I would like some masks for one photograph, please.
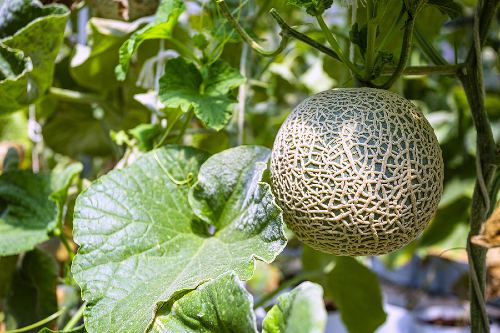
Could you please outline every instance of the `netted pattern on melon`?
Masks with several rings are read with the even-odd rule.
[[[286,223],[304,243],[318,250],[339,255],[381,255],[400,248],[416,238],[423,230],[435,212],[442,193],[443,173],[443,162],[440,148],[432,128],[420,111],[411,102],[396,94],[382,90],[367,88],[354,89],[337,89],[323,92],[310,97],[297,106],[281,127],[274,144],[271,161],[271,179],[278,203],[283,210]]]

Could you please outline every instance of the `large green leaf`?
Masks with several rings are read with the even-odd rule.
[[[235,273],[227,273],[215,279],[200,286],[195,290],[190,292],[174,303],[168,314],[159,316],[155,320],[152,330],[153,333],[168,333],[172,332],[181,333],[229,333],[233,332],[244,333],[257,333],[255,315],[253,311],[253,303],[251,295],[248,293]]]
[[[188,203],[189,182],[196,180],[200,167],[207,157],[203,152],[192,148],[177,146],[168,146],[143,155],[129,167],[111,172],[97,181],[78,197],[75,209],[74,230],[75,241],[81,245],[72,267],[75,279],[81,286],[84,298],[88,303],[85,315],[88,332],[142,332],[146,330],[159,306],[181,291],[195,288],[201,283],[231,270],[235,271],[240,278],[247,279],[252,275],[254,257],[271,262],[285,245],[282,217],[273,199],[269,186],[259,183],[261,177],[254,169],[263,169],[263,162],[252,168],[240,168],[236,160],[260,161],[263,148],[249,147],[237,148],[211,157],[201,169],[192,204],[198,205],[196,198],[210,198],[212,193],[222,201],[226,198],[217,193],[219,186],[206,188],[202,180],[218,171],[221,181],[229,184],[234,179],[233,187],[235,191],[225,204],[230,210],[214,223],[218,229],[212,235],[207,224],[197,219]]]
[[[87,29],[89,32],[89,46],[83,45],[77,45],[75,54],[71,60],[70,72],[73,79],[80,85],[86,88],[100,92],[105,90],[109,90],[117,87],[118,83],[114,74],[114,69],[118,62],[118,52],[120,47],[130,35],[133,32],[140,26],[142,21],[138,21],[131,23],[99,18],[91,18],[88,23]]]
[[[19,50],[15,50],[8,48],[1,44],[0,45],[0,116],[7,113],[16,111],[22,108],[28,101],[27,90],[28,92],[28,75],[32,68],[32,64],[30,59],[24,56],[23,52]]]
[[[381,290],[377,276],[373,272],[351,257],[337,257],[335,266],[329,275],[328,285],[334,301],[339,310],[342,320],[350,332],[363,333],[372,333],[385,321],[386,315],[383,309]],[[362,314],[362,320],[360,320],[360,314]]]
[[[323,299],[323,291],[320,285],[309,282],[304,282],[290,292],[279,296],[277,304],[273,306],[264,319],[263,324],[263,333],[280,333],[284,332],[291,333],[323,333],[325,329],[326,323],[327,315]]]
[[[236,88],[246,80],[239,72],[228,64],[220,60],[209,66],[204,77],[195,65],[187,62],[182,58],[176,58],[168,61],[165,66],[165,72],[160,81],[160,100],[166,106],[174,108],[181,108],[185,113],[192,108],[197,117],[208,127],[218,130],[222,129],[230,119],[232,114],[232,105],[237,101],[228,95],[231,89]]]
[[[44,6],[38,0],[12,0],[4,2],[0,8],[0,42],[11,48],[23,51],[25,55],[31,59],[33,66],[33,70],[30,74],[32,81],[30,87],[30,97],[40,97],[52,83],[55,61],[60,46],[63,40],[64,32],[70,11],[64,6],[55,4]]]
[[[118,80],[124,80],[128,72],[131,59],[133,55],[139,47],[145,40],[152,39],[165,39],[171,36],[173,29],[177,22],[178,18],[185,8],[183,0],[162,0],[162,1],[156,13],[153,21],[133,34],[120,48],[119,53],[119,63],[115,70],[116,76]]]
[[[69,166],[63,173],[42,173],[36,174],[27,170],[15,170],[6,172],[0,175],[0,256],[16,254],[32,249],[35,245],[49,239],[49,233],[56,227],[58,216],[58,205],[59,211],[63,209],[61,201],[65,199],[65,194],[72,181],[81,170],[82,166],[78,164]]]
[[[12,282],[6,304],[6,321],[9,328],[22,327],[36,322],[49,316],[58,310],[56,295],[56,287],[58,275],[58,268],[57,263],[51,255],[38,249],[26,253],[23,259],[22,265],[16,272]]]

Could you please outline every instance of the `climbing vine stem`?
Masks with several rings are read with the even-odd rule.
[[[487,202],[491,202],[491,198],[484,198],[485,193],[491,193],[496,170],[495,162],[496,156],[496,147],[490,124],[485,107],[481,57],[481,49],[485,42],[488,30],[495,15],[499,0],[481,0],[477,2],[476,14],[474,18],[474,42],[467,56],[463,70],[458,72],[458,76],[464,88],[472,115],[477,136],[476,152],[478,159],[477,178],[472,201],[470,220],[470,229],[467,245],[471,278],[470,283],[471,303],[470,307],[471,327],[471,332],[489,332],[489,323],[487,318],[484,299],[485,295],[486,273],[485,262],[487,250],[470,242],[472,236],[479,234],[482,225],[488,214]],[[487,191],[480,188],[485,186]]]
[[[384,89],[389,89],[403,73],[405,69],[411,52],[412,46],[412,41],[413,31],[415,24],[415,18],[417,14],[416,12],[414,15],[409,15],[404,31],[403,35],[403,39],[400,56],[398,63],[393,73],[387,81],[381,85],[376,87]]]
[[[281,53],[285,48],[287,44],[289,38],[287,34],[282,34],[282,38],[279,45],[276,50],[270,51],[266,51],[264,47],[263,47],[249,35],[232,14],[224,0],[215,0],[218,6],[222,13],[245,42],[254,50],[258,53],[264,56],[273,57]]]

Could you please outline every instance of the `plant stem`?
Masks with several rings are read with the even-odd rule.
[[[392,37],[395,32],[397,27],[404,16],[405,12],[404,7],[402,7],[397,17],[394,18],[391,24],[389,29],[383,36],[381,40],[376,42],[377,52],[381,50],[385,47],[385,45]]]
[[[484,84],[482,74],[481,49],[484,44],[488,30],[495,15],[499,0],[481,0],[477,2],[476,14],[474,20],[474,42],[468,54],[463,71],[459,72],[458,76],[464,88],[472,115],[477,136],[477,155],[479,159],[476,183],[472,200],[472,205],[470,219],[470,230],[468,240],[468,253],[471,279],[470,284],[471,303],[470,308],[471,332],[489,332],[489,324],[484,304],[485,295],[486,273],[485,262],[487,250],[470,242],[472,236],[479,234],[483,223],[486,219],[489,212],[486,202],[491,201],[491,195],[496,168],[495,164],[496,154],[496,149],[491,127],[485,107],[484,98]],[[486,191],[490,194],[490,199],[484,198],[481,184],[486,187]]]
[[[455,75],[464,68],[464,64],[459,64],[455,65],[451,65],[429,66],[408,66],[403,70],[402,75],[426,75],[430,74],[449,75]],[[382,76],[392,75],[396,69],[393,67],[384,68],[381,74]]]
[[[49,94],[59,100],[80,103],[85,104],[98,103],[102,103],[103,99],[101,96],[93,94],[76,91],[55,87],[51,87],[49,90]]]
[[[263,56],[274,57],[280,53],[284,50],[287,44],[289,38],[286,34],[282,34],[282,37],[279,45],[276,50],[272,51],[267,51],[256,41],[246,32],[236,19],[231,13],[227,5],[224,0],[215,0],[219,8],[223,14],[229,22],[238,33],[245,42],[254,50]]]
[[[324,270],[315,270],[313,271],[303,272],[297,275],[292,278],[281,283],[280,286],[268,294],[261,297],[258,302],[255,303],[254,308],[255,309],[263,306],[281,292],[286,289],[294,286],[303,281],[311,279],[311,278],[320,277],[325,274]]]
[[[29,331],[36,328],[46,324],[54,320],[59,317],[62,313],[66,311],[66,308],[63,308],[51,315],[39,321],[27,326],[17,329],[6,331],[4,332],[7,333],[19,333]]]
[[[70,330],[74,328],[74,327],[82,317],[86,307],[86,303],[83,303],[77,311],[67,323],[64,327],[63,330],[64,331]]]
[[[420,48],[429,59],[430,60],[436,65],[447,65],[448,63],[442,56],[425,37],[415,25],[414,30],[414,35],[417,42]]]
[[[342,62],[357,76],[361,76],[358,70],[354,65],[344,54],[338,42],[326,24],[322,16],[323,15],[317,15],[316,18],[319,25],[328,42],[333,49],[337,54]]]
[[[70,260],[70,264],[73,260],[75,255],[74,252],[73,248],[70,245],[67,238],[66,237],[63,230],[62,229],[58,235],[58,236],[68,253],[69,258]]]
[[[376,39],[377,25],[373,21],[375,17],[373,0],[368,0],[367,3],[366,14],[367,18],[367,46],[366,50],[365,73],[365,78],[370,81],[372,74],[375,61],[376,52],[377,52],[375,43]]]
[[[410,55],[411,51],[413,30],[415,23],[415,18],[416,14],[414,15],[410,15],[406,23],[405,30],[404,29],[403,39],[400,57],[397,65],[393,73],[389,79],[384,83],[378,87],[383,89],[387,89],[391,87],[394,83],[401,75],[404,71]]]
[[[179,142],[181,141],[186,130],[194,114],[194,112],[195,111],[191,110],[186,114],[186,118],[183,124],[177,137],[177,141]]]

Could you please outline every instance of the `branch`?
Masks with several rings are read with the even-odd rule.
[[[335,59],[340,60],[340,58],[335,51],[321,44],[309,37],[290,27],[273,7],[270,11],[270,13],[282,30],[280,34],[282,38],[280,44],[276,50],[272,51],[267,51],[247,33],[231,13],[224,0],[215,0],[222,13],[244,41],[255,51],[264,56],[273,57],[282,52],[285,48],[289,39],[290,38],[294,38],[307,44],[321,52]]]
[[[449,63],[443,58],[443,57],[424,36],[417,27],[414,27],[414,35],[417,42],[420,48],[429,59],[430,60],[436,65],[445,65]]]
[[[489,212],[487,202],[491,202],[491,198],[486,198],[484,192],[490,193],[494,184],[493,180],[496,172],[496,147],[490,124],[485,107],[484,98],[484,89],[481,59],[481,49],[485,42],[488,30],[495,15],[499,0],[479,0],[476,9],[474,20],[474,41],[467,56],[464,69],[458,73],[466,94],[472,115],[477,135],[476,152],[479,161],[476,172],[477,178],[472,201],[470,220],[470,232],[467,240],[469,258],[471,303],[470,308],[471,332],[489,332],[489,323],[485,313],[484,295],[486,280],[486,272],[485,263],[487,250],[470,242],[471,237],[479,234],[483,223],[486,219]]]
[[[273,7],[270,11],[270,13],[276,21],[282,30],[281,33],[287,35],[305,43],[323,53],[337,60],[341,60],[338,54],[333,50],[319,43],[306,35],[303,34],[289,26]]]
[[[77,91],[70,90],[56,87],[50,87],[49,94],[59,100],[79,103],[86,104],[99,103],[103,103],[103,98],[99,95],[88,93],[84,93]]]
[[[417,75],[426,75],[430,74],[449,75],[455,75],[461,71],[464,68],[465,64],[458,64],[454,65],[447,65],[425,66],[408,66],[403,70],[402,75],[408,75],[406,76]],[[388,76],[393,74],[396,68],[392,67],[387,67],[389,68],[384,68],[381,74],[383,76]]]
[[[216,0],[217,5],[223,14],[232,26],[238,33],[245,42],[254,50],[263,56],[274,57],[280,53],[284,50],[287,44],[289,37],[285,34],[281,34],[281,40],[279,45],[276,50],[272,51],[267,51],[256,41],[248,34],[231,13],[227,5],[224,0]]]
[[[379,86],[374,86],[378,88],[386,89],[390,88],[394,83],[401,75],[404,71],[410,55],[411,51],[413,31],[415,24],[415,15],[409,15],[405,28],[403,36],[403,39],[399,61],[392,75],[386,82]]]
[[[345,64],[351,71],[356,78],[361,77],[357,69],[351,61],[343,54],[342,50],[335,37],[330,30],[326,24],[321,14],[315,16],[319,25],[328,42],[333,49],[337,54],[341,62]]]

